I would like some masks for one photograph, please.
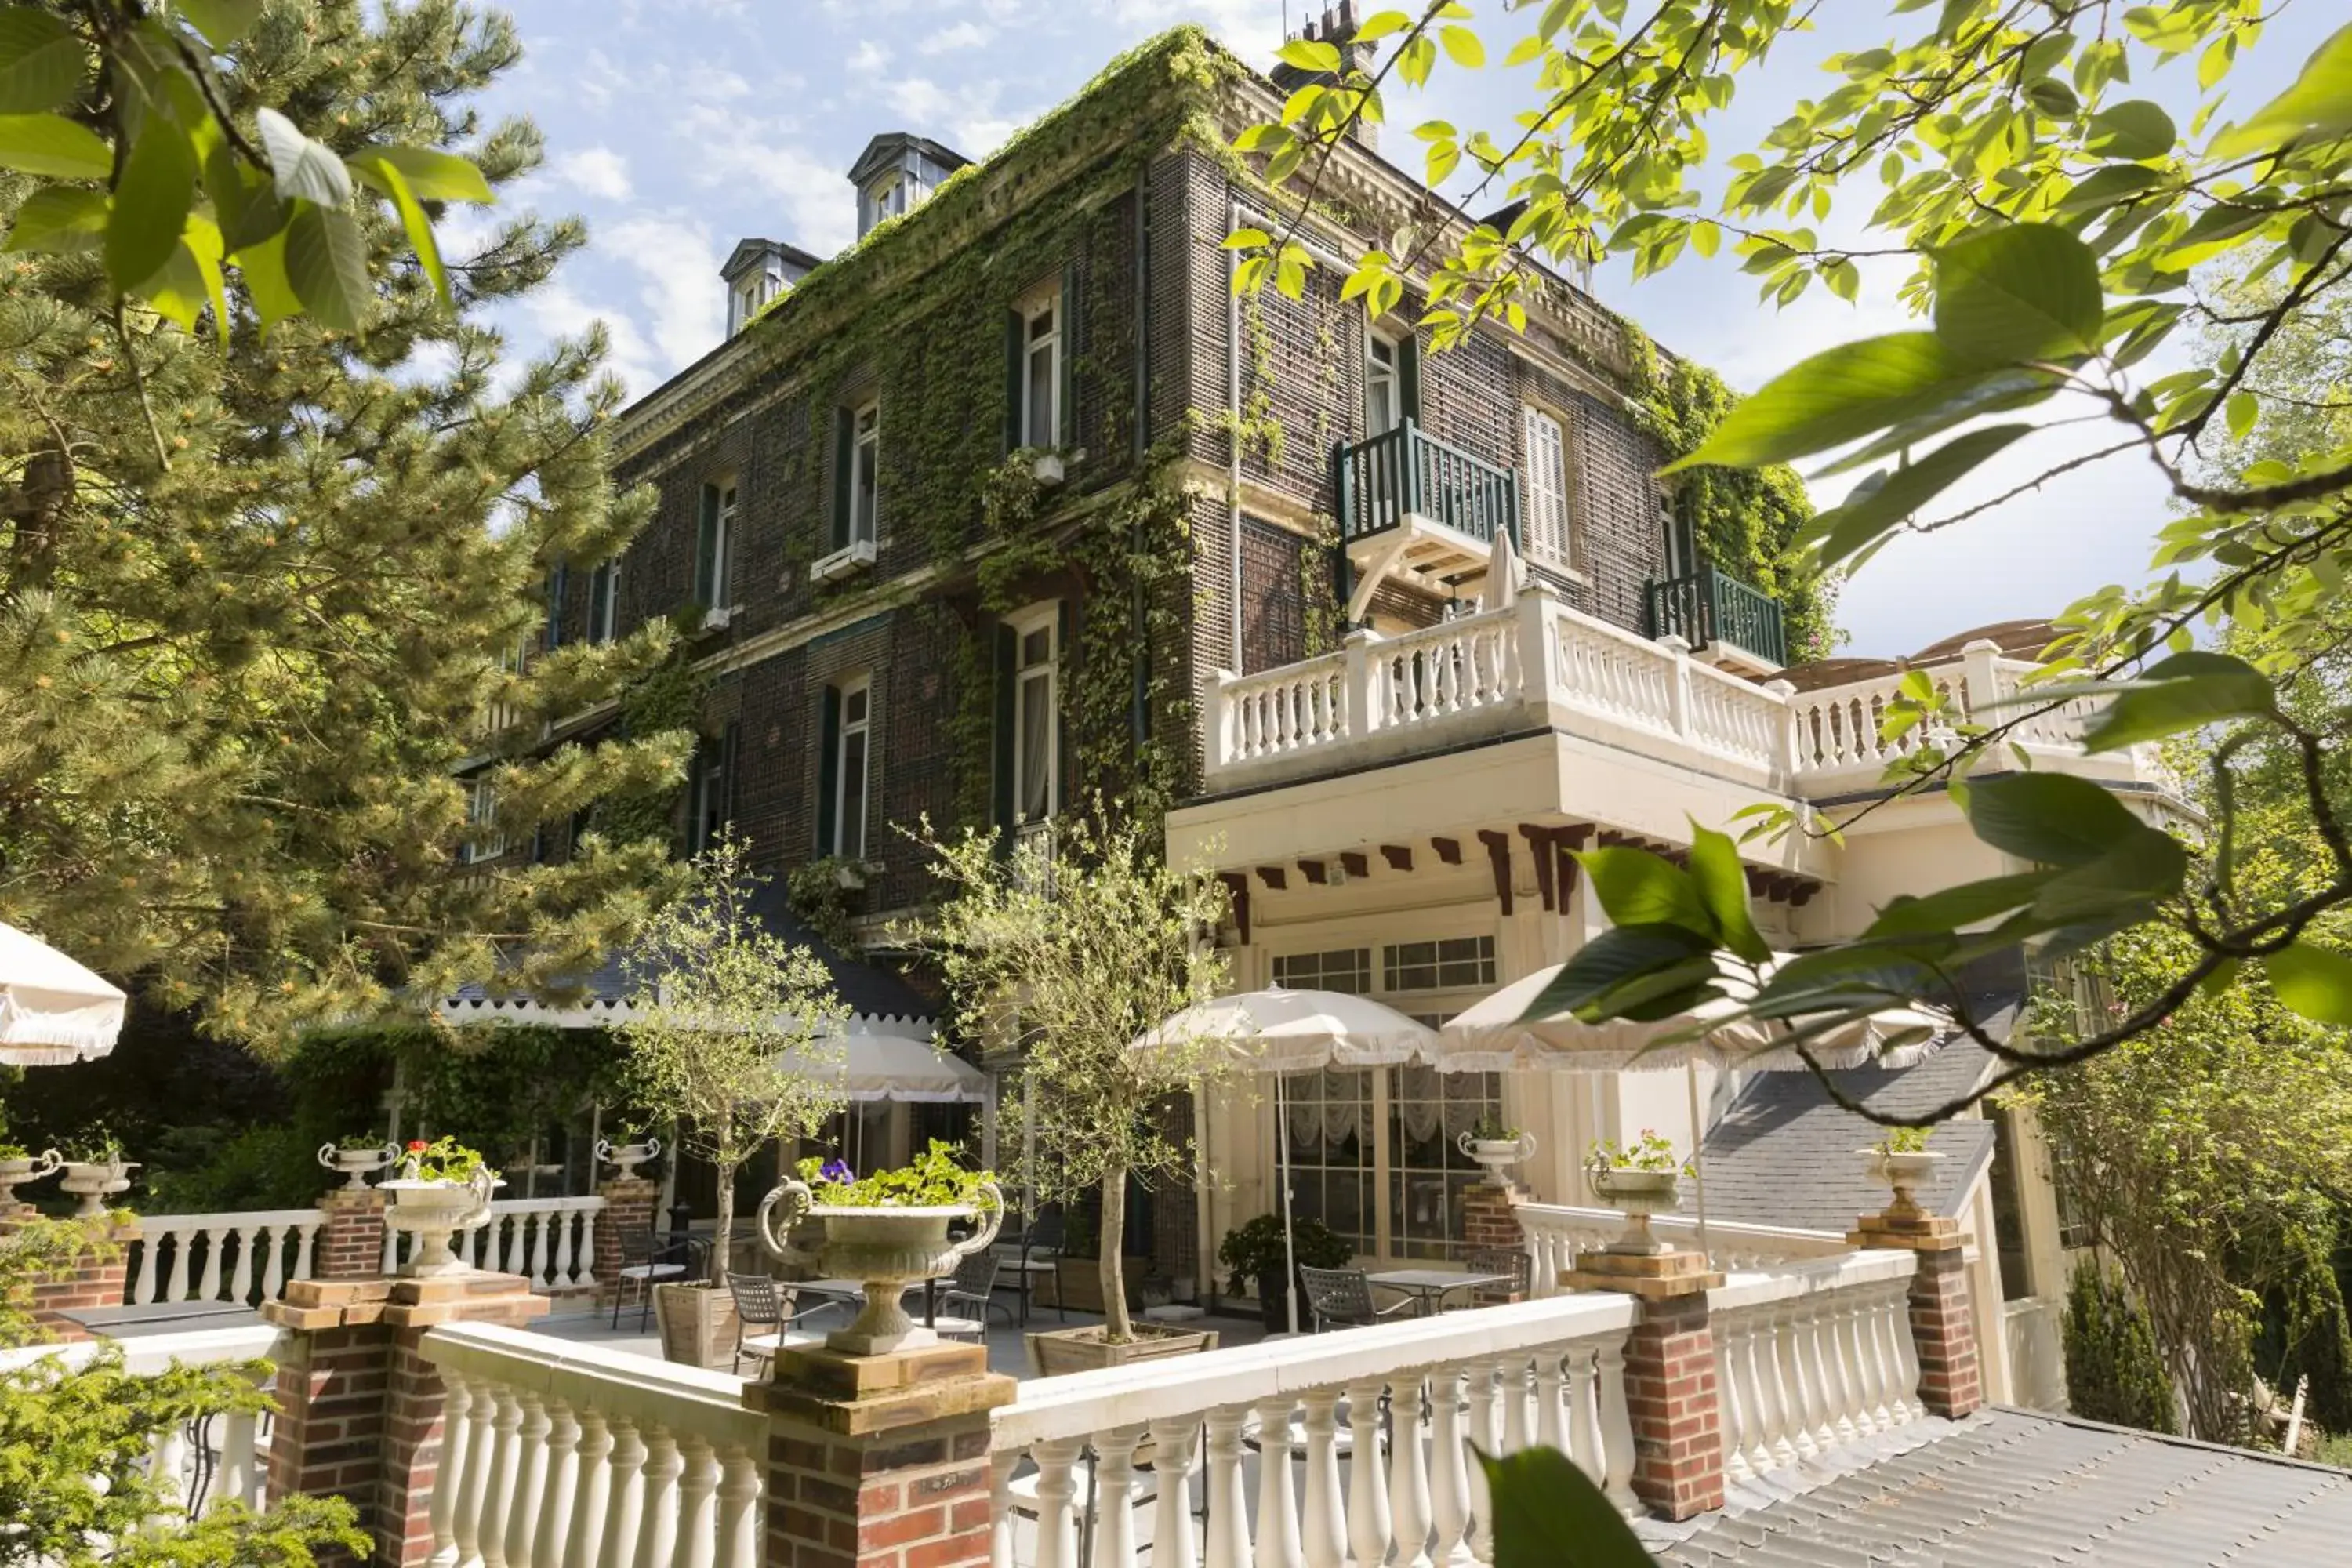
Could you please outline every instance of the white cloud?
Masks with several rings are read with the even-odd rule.
[[[1244,60],[1263,68],[1282,42],[1282,9],[1261,0],[1116,0],[1111,14],[1120,26],[1156,29],[1184,20],[1198,21]]]
[[[891,58],[889,51],[869,38],[860,41],[847,60],[846,67],[851,72],[872,75],[879,73],[887,68]]]
[[[590,195],[611,201],[626,200],[633,189],[626,158],[610,148],[601,144],[559,154],[550,161],[549,173],[557,183],[570,186]]]
[[[635,321],[627,314],[593,306],[561,278],[548,281],[523,298],[520,306],[533,326],[548,338],[578,336],[601,321],[606,328],[610,348],[605,365],[637,396],[653,389],[663,378],[657,355]]]
[[[719,273],[723,258],[707,225],[668,215],[628,218],[607,228],[608,255],[640,272],[646,280],[637,296],[651,318],[651,340],[673,373],[715,346],[724,331],[724,294]]]
[[[966,19],[924,37],[919,46],[919,52],[926,56],[939,56],[979,48],[986,45],[993,35],[992,31]]]
[[[891,107],[911,122],[908,128],[943,138],[969,158],[979,159],[988,156],[1033,115],[1025,112],[1004,113],[997,107],[1005,84],[992,78],[948,86],[926,77],[907,77],[889,83],[883,91]]]

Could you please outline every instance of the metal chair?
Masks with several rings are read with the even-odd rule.
[[[1507,1275],[1509,1280],[1508,1286],[1479,1288],[1485,1291],[1505,1291],[1523,1300],[1532,1295],[1532,1258],[1525,1249],[1497,1248],[1469,1249],[1463,1259],[1469,1273],[1475,1274]]]
[[[1328,1269],[1301,1265],[1299,1271],[1318,1333],[1332,1324],[1346,1326],[1368,1326],[1412,1310],[1416,1303],[1408,1296],[1385,1308],[1375,1305],[1367,1271],[1356,1268]]]
[[[1055,1262],[1065,1242],[1064,1215],[1058,1205],[1039,1212],[1018,1236],[1001,1237],[1000,1245],[1017,1245],[1019,1254],[1012,1270],[1019,1295],[1019,1322],[1024,1326],[1028,1320],[1038,1277],[1055,1275]],[[1059,1320],[1067,1321],[1057,1284],[1055,1304]]]
[[[937,1310],[950,1316],[960,1316],[959,1303],[969,1310],[984,1325],[991,1309],[1006,1311],[1008,1324],[1014,1322],[1013,1308],[992,1300],[1003,1261],[991,1253],[984,1251],[965,1258],[958,1266],[946,1289],[938,1293]]]
[[[645,1230],[622,1229],[617,1237],[621,1263],[615,1282],[612,1327],[616,1329],[629,1285],[635,1284],[641,1292],[640,1331],[650,1322],[652,1289],[656,1283],[686,1280],[692,1277],[696,1245],[688,1238],[660,1240],[650,1227]]]
[[[737,1310],[737,1331],[733,1370],[740,1376],[741,1364],[748,1352],[755,1362],[772,1356],[791,1317],[797,1293],[769,1278],[730,1273],[729,1285]],[[772,1340],[771,1344],[746,1349],[746,1328],[756,1327],[766,1330]]]

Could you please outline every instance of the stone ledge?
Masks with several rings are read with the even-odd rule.
[[[1847,1241],[1859,1247],[1897,1248],[1916,1252],[1941,1252],[1963,1248],[1971,1238],[1960,1230],[1959,1221],[1954,1217],[1925,1215],[1903,1215],[1889,1213],[1861,1216],[1854,1230],[1848,1233]]]
[[[1725,1284],[1725,1274],[1708,1268],[1706,1255],[1694,1251],[1674,1251],[1654,1254],[1631,1254],[1592,1251],[1580,1254],[1577,1268],[1561,1273],[1559,1283],[1574,1291],[1620,1291],[1644,1300],[1664,1300],[1698,1295]]]
[[[308,1331],[378,1324],[395,1329],[419,1329],[452,1322],[491,1322],[520,1326],[552,1310],[552,1300],[532,1292],[525,1277],[469,1269],[463,1273],[420,1279],[310,1279],[289,1282],[281,1300],[260,1304],[263,1320],[279,1328]]]

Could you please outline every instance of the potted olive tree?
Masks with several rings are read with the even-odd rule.
[[[1175,1037],[1138,1051],[1130,1044],[1171,1016],[1219,994],[1225,966],[1210,938],[1224,910],[1224,889],[1211,877],[1166,866],[1156,839],[1135,826],[1098,827],[1058,818],[1053,847],[1034,835],[1004,857],[993,838],[970,834],[955,844],[927,841],[948,897],[929,929],[907,934],[935,953],[958,1005],[958,1026],[1018,1073],[1034,1115],[1034,1141],[1016,1174],[1031,1205],[1099,1192],[1098,1270],[1104,1323],[1028,1335],[1032,1360],[1045,1374],[1213,1348],[1214,1334],[1133,1321],[1122,1265],[1127,1184],[1182,1176],[1189,1168],[1189,1145],[1161,1133],[1154,1110],[1168,1095],[1187,1092],[1224,1058],[1215,1042]]]
[[[709,1278],[656,1286],[654,1295],[667,1357],[705,1365],[724,1362],[734,1337],[732,1296],[725,1289],[734,1229],[735,1187],[740,1172],[770,1141],[811,1136],[846,1102],[840,1086],[844,1008],[832,989],[829,973],[812,952],[774,937],[748,908],[760,879],[745,868],[740,843],[729,836],[696,860],[686,893],[647,922],[627,967],[633,987],[630,1015],[616,1031],[625,1047],[628,1088],[638,1103],[677,1117],[677,1144],[712,1164],[717,1179],[717,1224]]]

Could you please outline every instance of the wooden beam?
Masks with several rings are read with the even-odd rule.
[[[1508,836],[1500,830],[1478,830],[1477,837],[1486,848],[1493,871],[1496,896],[1501,913],[1507,917],[1513,912],[1512,873]]]
[[[1557,904],[1559,912],[1564,915],[1569,911],[1570,902],[1580,880],[1581,864],[1574,858],[1569,839],[1564,836],[1554,838],[1554,856],[1556,862]]]
[[[1241,944],[1247,946],[1251,940],[1250,887],[1247,873],[1218,873],[1219,879],[1227,889]]]
[[[1801,907],[1808,902],[1822,884],[1807,879],[1800,879],[1789,900],[1791,907]]]
[[[1432,837],[1432,846],[1443,863],[1452,866],[1463,865],[1463,851],[1459,840],[1449,837]]]
[[[1412,869],[1412,853],[1410,847],[1400,845],[1381,845],[1380,848],[1381,853],[1391,868],[1397,871],[1410,873]]]
[[[1327,863],[1319,859],[1301,858],[1296,864],[1307,882],[1316,885],[1326,885],[1328,881]]]
[[[1750,898],[1767,895],[1772,876],[1766,868],[1751,866],[1744,867],[1745,878]]]
[[[1255,869],[1264,886],[1270,890],[1284,890],[1286,886],[1286,868],[1277,866],[1261,866]]]
[[[1361,879],[1369,877],[1369,856],[1362,851],[1347,851],[1340,854],[1339,858],[1343,868],[1350,878]]]
[[[1520,824],[1518,832],[1529,844],[1536,869],[1539,894],[1545,911],[1555,911],[1555,868],[1556,853],[1553,848],[1553,829],[1545,826]]]
[[[1569,848],[1581,849],[1597,830],[1596,825],[1589,823],[1570,824],[1556,829],[1557,836]]]

